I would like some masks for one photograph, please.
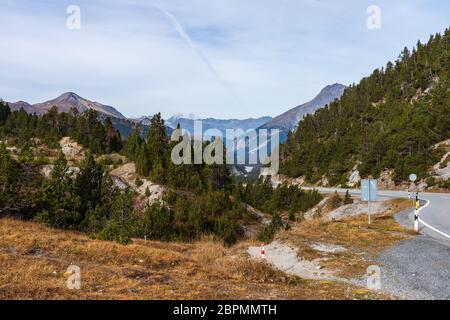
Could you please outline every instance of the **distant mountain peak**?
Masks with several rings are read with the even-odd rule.
[[[64,93],[57,98],[56,99],[56,100],[60,100],[75,99],[81,99],[81,97],[75,93],[73,92],[67,92],[65,93]]]
[[[73,92],[66,92],[56,98],[56,99],[50,101],[54,101],[56,103],[76,103],[86,99],[81,98],[80,96]]]
[[[143,125],[150,125],[150,124],[152,117],[146,116],[142,116],[138,118],[129,119],[135,123]]]
[[[81,113],[91,109],[105,116],[113,117],[121,119],[125,119],[125,117],[113,107],[86,99],[73,92],[66,92],[54,99],[41,103],[31,105],[23,101],[19,101],[15,103],[10,103],[11,110],[16,110],[23,108],[27,113],[43,114],[49,111],[52,107],[56,107],[59,112],[69,112],[73,107]]]
[[[336,82],[336,83],[325,86],[324,89],[332,87],[337,87],[339,88],[346,87],[345,85],[341,84]]]
[[[291,109],[276,117],[262,126],[262,128],[277,128],[287,132],[295,129],[300,121],[307,115],[315,113],[319,109],[323,107],[337,99],[341,97],[346,87],[347,86],[337,83],[325,86],[315,98],[308,102]]]
[[[346,86],[339,83],[333,83],[335,84],[328,85],[323,88],[319,94],[322,93],[337,90],[343,90],[347,87]]]

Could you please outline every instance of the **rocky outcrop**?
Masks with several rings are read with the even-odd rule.
[[[125,184],[150,202],[161,200],[166,190],[167,189],[163,186],[155,183],[145,178],[139,176],[136,172],[135,164],[131,162],[118,167],[110,172],[110,175],[114,178],[119,179],[121,183]],[[137,180],[141,183],[136,184]],[[147,188],[148,190],[148,194],[146,194]]]
[[[47,178],[50,177],[52,170],[53,172],[54,165],[43,165],[40,170],[40,172],[43,176]],[[67,174],[72,176],[76,176],[80,171],[79,167],[69,167],[67,171]]]
[[[73,140],[69,137],[64,137],[59,141],[60,147],[61,145],[61,150],[64,154],[67,160],[79,160],[83,158],[85,154],[82,146]]]
[[[359,170],[357,169],[360,164],[360,162],[353,167],[353,168],[349,175],[347,184],[351,187],[355,187],[360,184],[361,179]]]
[[[377,179],[378,181],[378,189],[387,190],[394,190],[396,189],[396,185],[393,179],[394,173],[394,171],[392,170],[385,170],[381,172],[379,178]]]
[[[437,148],[443,150],[444,154],[439,162],[433,166],[431,174],[432,174],[432,176],[439,180],[445,180],[450,179],[450,138],[449,140],[443,141],[437,144],[436,144],[435,148]]]

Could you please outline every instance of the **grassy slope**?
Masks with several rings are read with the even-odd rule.
[[[207,239],[191,244],[136,241],[133,245],[125,246],[112,242],[93,240],[79,233],[51,229],[38,224],[3,218],[0,223],[0,299],[277,299],[329,299],[378,298],[383,297],[355,287],[328,281],[307,281],[294,277],[289,277],[258,260],[250,260],[244,253],[250,242],[243,242],[229,249],[223,247],[220,243]],[[82,289],[78,291],[66,289],[66,268],[73,263],[82,269]]]
[[[320,258],[325,258],[322,264],[323,267],[338,270],[337,275],[348,279],[353,278],[358,278],[365,274],[368,266],[376,264],[378,254],[382,252],[397,242],[410,239],[414,232],[399,225],[394,218],[395,214],[411,207],[411,200],[400,199],[390,201],[389,208],[382,214],[373,216],[371,225],[369,227],[366,214],[337,221],[323,222],[319,219],[305,221],[296,225],[288,231],[279,235],[279,239],[288,243],[298,249],[299,255],[309,260]],[[331,244],[345,247],[347,251],[338,253],[324,253],[313,250],[309,246],[314,243]]]

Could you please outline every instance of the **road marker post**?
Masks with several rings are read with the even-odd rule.
[[[414,228],[415,232],[418,232],[419,230],[419,209],[420,205],[419,194],[417,186],[416,187],[417,176],[415,173],[411,173],[409,176],[409,180],[413,183],[415,188],[416,188],[416,192],[415,196],[410,197],[413,199],[414,203],[414,210],[415,208],[414,215]]]
[[[263,242],[261,245],[260,254],[262,259],[265,259],[266,250],[265,249],[265,245]]]
[[[420,204],[418,192],[416,193],[415,202],[415,209],[414,224],[414,228],[415,232],[418,232],[419,230],[419,210]]]

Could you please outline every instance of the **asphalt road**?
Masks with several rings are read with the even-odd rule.
[[[450,239],[420,223],[419,230],[421,234],[408,241],[402,241],[382,253],[378,259],[382,272],[381,284],[383,290],[401,299],[418,300],[431,299],[450,300]],[[421,220],[432,227],[450,236],[450,194],[426,193],[419,193],[422,208],[419,214]],[[411,200],[411,209],[397,215],[396,220],[405,227],[413,227],[414,219],[413,200]],[[396,191],[378,191],[380,198],[409,198],[408,192]],[[346,193],[344,189],[319,188],[319,192],[326,193],[337,192]],[[360,195],[360,190],[348,190],[354,196]]]
[[[430,193],[424,192],[419,194],[419,198],[422,200],[421,205],[425,206],[420,212],[419,217],[423,222],[445,234],[444,236],[421,223],[419,225],[419,231],[432,237],[435,238],[448,241],[450,247],[450,194],[446,193]],[[379,190],[377,195],[381,198],[409,198],[409,193],[405,191],[391,191]],[[320,193],[332,193],[336,191],[339,193],[345,194],[348,189],[324,188],[317,188]],[[360,195],[362,191],[355,189],[349,189],[350,195]],[[410,212],[409,218],[411,222],[411,226],[413,226],[414,216],[413,210]],[[411,200],[411,207],[413,207],[413,200]],[[429,202],[428,206],[425,202]]]
[[[450,194],[438,193],[419,193],[421,207],[419,218],[428,225],[440,231],[441,233],[436,232],[422,223],[419,224],[419,230],[421,234],[408,241],[402,241],[382,253],[379,258],[382,268],[382,290],[399,298],[416,300],[433,299],[450,300]],[[414,224],[414,200],[411,198],[411,209],[396,215],[396,220],[403,226],[412,228]],[[378,200],[389,198],[409,198],[410,194],[406,191],[394,191],[378,190]],[[314,188],[323,193],[332,193],[337,192],[344,195],[348,189],[325,188]],[[349,189],[349,193],[353,196],[361,196],[361,190]],[[303,187],[303,189],[313,189]]]
[[[425,234],[421,234],[408,241],[401,241],[381,254],[378,260],[381,264],[382,270],[382,286],[383,290],[400,298],[418,300],[431,299],[450,300],[450,240],[434,238]],[[413,215],[413,209],[401,213],[396,216],[396,220],[402,225],[410,228]]]

